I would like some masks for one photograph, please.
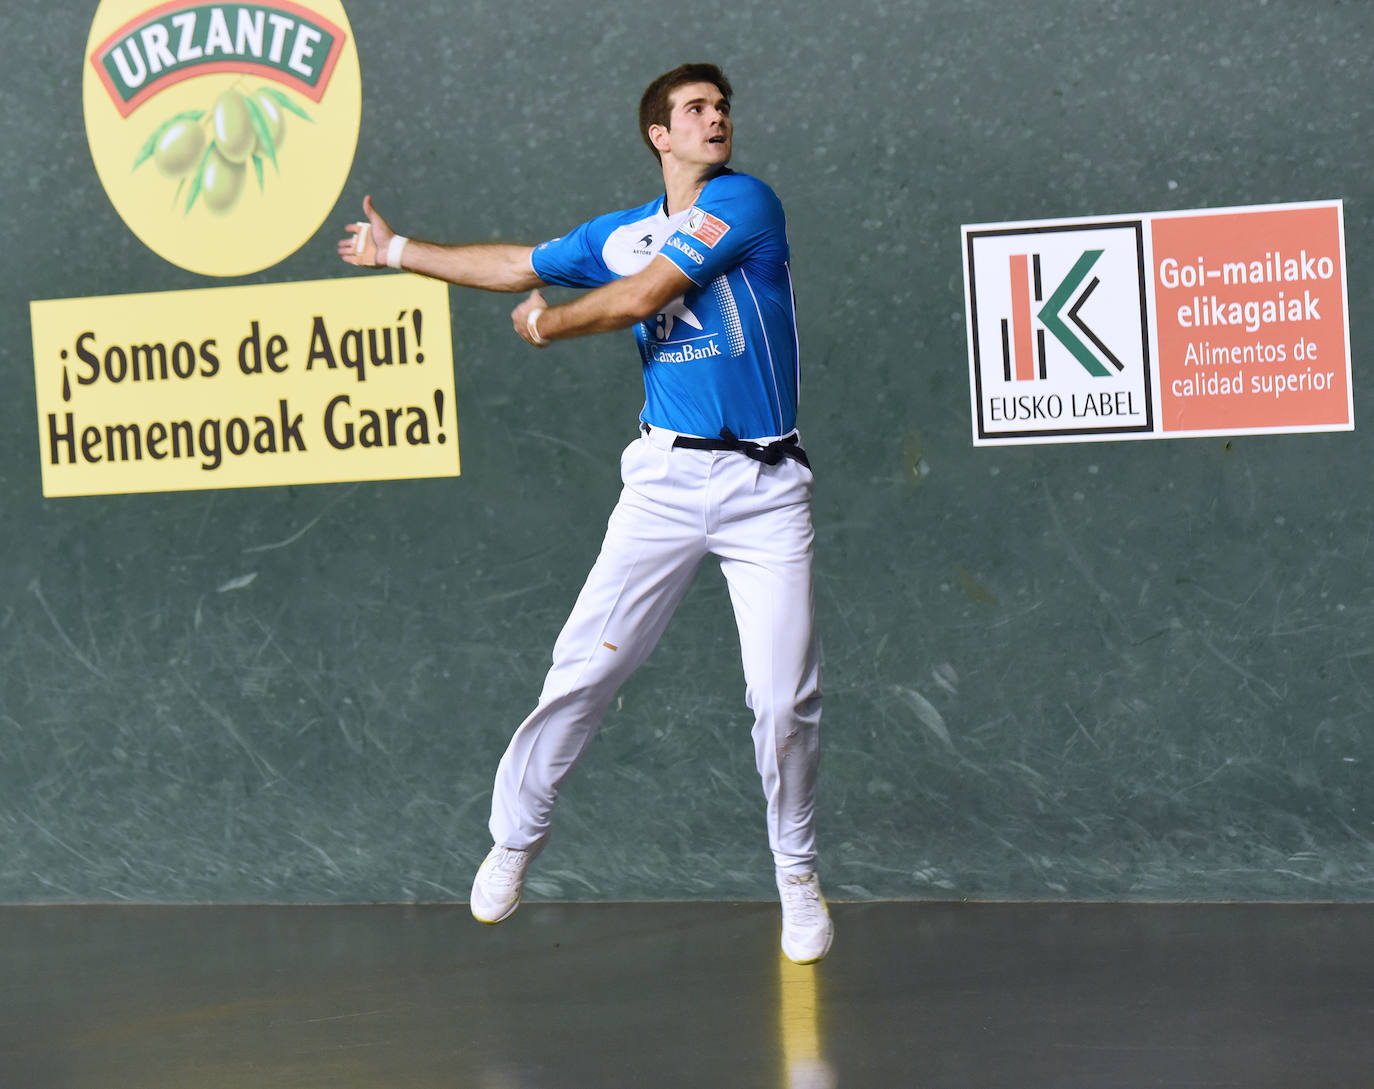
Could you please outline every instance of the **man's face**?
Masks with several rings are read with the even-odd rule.
[[[670,126],[664,133],[668,153],[681,162],[721,165],[730,159],[732,147],[732,125],[727,101],[715,85],[707,82],[683,84],[675,89],[670,97],[672,105]]]

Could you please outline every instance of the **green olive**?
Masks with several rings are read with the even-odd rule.
[[[278,102],[270,95],[264,91],[255,96],[255,101],[267,122],[268,129],[275,147],[279,149],[282,144],[286,129],[286,120],[284,111]]]
[[[244,163],[251,157],[256,145],[256,136],[242,93],[231,89],[220,96],[213,109],[212,123],[216,147],[226,160],[232,163]]]
[[[212,212],[222,215],[227,214],[237,203],[244,189],[246,169],[243,164],[228,161],[216,148],[209,153],[202,174],[202,187],[206,205]]]
[[[161,173],[169,179],[181,178],[198,163],[206,142],[205,135],[199,124],[193,121],[183,120],[174,123],[166,128],[158,139],[153,155],[155,164]]]

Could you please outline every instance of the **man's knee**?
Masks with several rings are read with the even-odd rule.
[[[815,729],[820,722],[822,701],[819,691],[810,691],[802,694],[779,693],[763,698],[750,698],[750,706],[758,723],[770,725],[779,735],[792,737]]]

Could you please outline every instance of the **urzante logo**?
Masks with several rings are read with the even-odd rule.
[[[1140,221],[1064,223],[1042,226],[966,230],[970,340],[975,392],[975,440],[1109,436],[1149,430],[1153,423],[1149,376],[1149,325],[1144,277],[1143,230]]]
[[[122,118],[128,116],[139,104],[172,83],[210,71],[260,74],[292,87],[313,101],[320,102],[344,43],[345,34],[326,18],[286,2],[273,5],[231,3],[207,7],[188,2],[171,4],[142,13],[119,28],[94,51],[91,60]]]
[[[217,3],[200,0],[100,0],[91,25],[83,83],[83,107],[93,162],[105,191],[126,225],[155,252],[182,268],[212,276],[244,275],[277,263],[308,240],[334,205],[352,163],[361,118],[361,84],[356,51],[341,0],[269,0]]]

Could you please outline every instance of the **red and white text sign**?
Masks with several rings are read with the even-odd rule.
[[[1342,204],[1325,202],[969,226],[963,228],[974,444],[978,445],[1353,430],[1353,413]]]

